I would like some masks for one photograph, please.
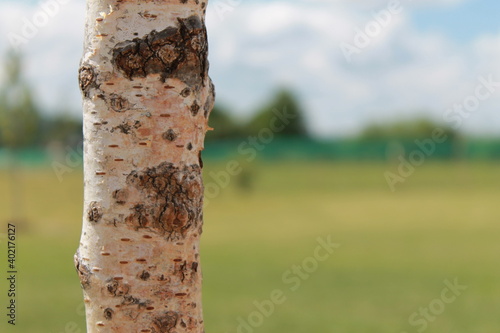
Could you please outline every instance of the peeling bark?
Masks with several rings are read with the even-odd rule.
[[[207,37],[204,20],[206,1],[190,0],[104,0],[87,0],[85,47],[79,74],[79,83],[83,98],[85,147],[85,184],[83,229],[79,248],[75,256],[75,265],[83,288],[88,332],[204,333],[201,300],[201,274],[198,250],[203,221],[203,193],[201,152],[215,95],[213,85],[208,76]]]

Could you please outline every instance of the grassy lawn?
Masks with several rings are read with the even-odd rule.
[[[426,163],[392,193],[384,179],[385,170],[394,171],[397,167],[383,164],[285,162],[252,164],[252,187],[245,192],[237,187],[237,178],[215,198],[211,198],[205,213],[205,227],[202,245],[202,261],[204,273],[204,307],[207,333],[301,333],[305,332],[332,333],[410,333],[417,332],[440,333],[486,333],[499,332],[498,300],[500,296],[500,211],[499,206],[500,172],[497,164],[474,164]],[[79,240],[82,198],[81,171],[74,171],[59,182],[52,170],[20,170],[21,181],[15,184],[22,194],[23,222],[18,225],[18,325],[8,327],[3,309],[0,332],[36,333],[85,332],[80,288],[71,260]],[[4,229],[10,213],[9,174],[0,171],[0,220]],[[318,245],[318,237],[341,245],[321,261],[313,259]],[[6,278],[0,280],[1,309],[7,307]],[[455,294],[444,290],[456,281],[467,288]],[[223,170],[225,164],[217,164],[206,170],[206,182],[212,182],[209,172]],[[271,293],[278,290],[281,296],[279,304],[270,303]],[[6,277],[5,236],[2,236],[3,270]],[[443,302],[443,293],[452,299],[448,302]],[[266,309],[257,312],[259,306]]]

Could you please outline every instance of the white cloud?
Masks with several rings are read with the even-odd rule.
[[[298,14],[294,7],[289,6],[287,3],[281,2],[274,3],[270,3],[265,6],[254,6],[253,11],[249,13],[246,23],[247,31],[258,36],[263,36],[265,35],[279,32],[291,27],[291,26],[296,20]]]
[[[85,4],[80,0],[72,0],[62,4],[52,0],[52,6],[43,8],[40,4],[27,5],[22,3],[12,2],[6,2],[0,3],[0,28],[3,33],[1,37],[0,50],[2,56],[10,45],[9,40],[15,35],[25,39],[26,43],[21,44],[20,48],[24,55],[24,60],[27,80],[34,86],[37,97],[41,101],[47,112],[55,112],[62,107],[69,106],[73,108],[73,112],[79,112],[80,94],[78,90],[77,75],[79,61],[82,51]],[[37,18],[47,18],[46,24],[35,25]],[[34,24],[31,28],[27,28],[30,24]],[[23,33],[27,31],[31,34]]]
[[[445,36],[426,34],[412,27],[409,10],[415,1],[400,14],[394,16],[389,26],[366,48],[354,55],[352,64],[347,63],[339,47],[340,42],[352,42],[357,28],[363,29],[367,22],[373,19],[372,10],[359,10],[368,8],[380,10],[387,7],[387,1],[376,2],[378,7],[373,7],[376,1],[319,0],[248,2],[243,1],[221,17],[216,11],[217,0],[210,3],[207,18],[210,40],[211,74],[216,84],[219,100],[235,108],[240,115],[248,116],[253,109],[272,95],[273,89],[280,85],[290,86],[298,93],[307,109],[309,123],[321,135],[341,135],[353,133],[372,120],[389,119],[413,115],[415,110],[428,109],[431,116],[439,119],[446,108],[473,92],[477,76],[492,73],[500,80],[500,70],[496,60],[500,58],[500,35],[480,36],[471,45],[457,45]],[[28,76],[46,107],[52,108],[66,102],[79,111],[80,97],[76,80],[78,64],[82,52],[84,4],[83,0],[74,0],[62,6],[60,11],[25,47]],[[23,17],[31,18],[40,7],[10,2],[0,4],[0,28],[2,32],[20,31]],[[482,104],[480,110],[465,124],[469,130],[498,132],[500,126],[497,115],[499,99],[498,95]],[[461,1],[451,0],[419,1],[419,6],[454,5]],[[5,52],[7,40],[4,34],[0,43],[0,52]]]
[[[230,62],[232,66],[219,73],[219,60],[212,56],[212,74],[217,84],[220,98],[241,109],[252,109],[269,93],[266,89],[286,82],[304,98],[304,103],[308,108],[310,122],[318,132],[327,135],[340,135],[354,132],[370,121],[375,120],[414,116],[417,110],[428,110],[426,115],[440,120],[446,108],[467,96],[475,85],[477,75],[487,73],[498,68],[491,59],[497,52],[491,40],[478,42],[471,55],[470,45],[456,45],[448,37],[423,33],[414,29],[409,18],[409,11],[415,4],[404,4],[402,13],[393,16],[390,23],[372,42],[366,49],[355,55],[352,65],[346,62],[338,48],[340,42],[352,42],[358,28],[363,29],[373,18],[373,11],[359,10],[359,6],[366,6],[367,2],[327,1],[298,1],[292,2],[241,4],[221,20],[213,11],[209,13],[212,49],[216,49],[228,43],[227,37],[238,40],[238,50]],[[481,127],[471,121],[467,129],[498,131],[498,127],[488,126],[488,122],[483,122]],[[476,117],[490,118],[495,109],[485,103]],[[429,1],[424,5],[456,5],[461,1]],[[387,8],[387,1],[381,1],[376,11]]]

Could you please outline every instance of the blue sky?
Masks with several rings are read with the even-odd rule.
[[[370,123],[425,116],[442,122],[449,108],[461,103],[475,91],[480,76],[492,76],[500,82],[500,19],[500,0],[400,0],[401,11],[390,16],[390,22],[369,39],[369,45],[346,57],[341,45],[354,46],[357,34],[376,23],[376,13],[387,11],[389,0],[283,0],[249,1],[210,0],[207,18],[210,40],[211,75],[216,85],[218,102],[227,106],[234,115],[243,119],[251,116],[253,110],[270,98],[277,87],[286,85],[298,94],[305,109],[308,122],[314,133],[321,136],[338,136],[353,135]],[[26,74],[48,113],[55,113],[65,104],[78,116],[80,111],[80,98],[76,80],[76,74],[82,50],[84,0],[68,0],[22,48],[25,55]],[[0,61],[9,44],[8,37],[21,32],[24,23],[42,10],[39,1],[12,1],[0,0]],[[476,133],[500,133],[500,88],[480,104],[459,129]]]
[[[465,1],[455,6],[447,6],[430,8],[422,8],[413,10],[411,16],[411,20],[419,30],[431,32],[441,32],[458,42],[470,41],[482,34],[498,34],[500,31],[500,1],[496,0],[472,0],[470,1]]]

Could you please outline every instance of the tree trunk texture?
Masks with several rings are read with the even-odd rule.
[[[204,332],[202,315],[199,243],[203,220],[203,193],[201,153],[214,100],[214,88],[208,76],[207,37],[204,20],[207,1],[191,0],[88,0],[84,52],[79,73],[79,81],[83,97],[85,150],[84,163],[84,208],[83,227],[79,249],[75,255],[75,264],[82,285],[86,310],[87,332],[142,332],[161,333]]]

